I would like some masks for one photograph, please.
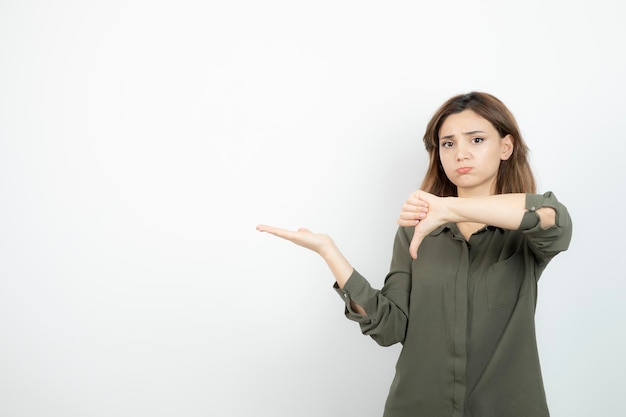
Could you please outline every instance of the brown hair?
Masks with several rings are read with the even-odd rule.
[[[439,146],[439,131],[443,123],[449,115],[461,112],[465,110],[471,110],[491,123],[503,139],[507,134],[512,136],[513,152],[509,159],[501,161],[496,182],[496,194],[513,193],[536,193],[535,180],[527,158],[528,148],[521,135],[515,118],[505,105],[497,98],[489,94],[481,92],[471,92],[455,96],[446,101],[435,113],[428,124],[423,139],[430,161],[428,169],[420,189],[439,196],[457,196],[457,188],[447,177],[440,161]]]

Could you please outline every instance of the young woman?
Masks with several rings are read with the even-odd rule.
[[[536,194],[534,178],[527,159],[527,150],[514,117],[501,101],[486,93],[474,92],[453,97],[441,106],[429,122],[423,139],[431,161],[420,190],[411,194],[401,210],[390,269],[382,289],[377,291],[349,264],[329,236],[304,229],[293,231],[262,225],[257,228],[317,252],[326,261],[336,280],[335,288],[345,302],[345,315],[360,324],[362,332],[384,347],[400,342],[403,346],[385,407],[384,417],[545,417],[549,416],[542,380],[535,336],[534,315],[537,298],[537,282],[548,263],[556,254],[567,249],[571,238],[572,226],[568,212],[552,193]]]

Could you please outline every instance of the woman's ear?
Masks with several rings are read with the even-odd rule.
[[[501,160],[508,160],[511,156],[513,152],[514,148],[513,137],[509,134],[508,134],[503,138],[501,140],[501,146],[502,150],[501,155]]]

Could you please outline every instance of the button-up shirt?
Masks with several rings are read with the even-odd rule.
[[[345,315],[360,324],[363,333],[370,336],[380,345],[403,344],[385,407],[384,417],[549,417],[541,374],[535,331],[534,314],[537,301],[537,283],[547,264],[558,253],[567,249],[572,235],[572,224],[567,210],[550,191],[544,194],[526,194],[526,212],[517,231],[486,226],[466,240],[454,223],[446,224],[436,229],[422,241],[416,261],[410,257],[409,246],[414,228],[400,227],[396,233],[390,271],[381,290],[375,289],[355,270],[343,288],[334,287],[345,302]],[[556,225],[542,230],[536,210],[541,207],[553,207],[556,212]],[[350,307],[351,301],[363,307],[367,315],[360,315]]]

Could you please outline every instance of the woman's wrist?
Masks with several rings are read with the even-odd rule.
[[[325,261],[328,261],[328,259],[333,257],[338,250],[338,249],[332,239],[333,238],[327,237],[327,239],[319,248],[317,252]]]
[[[439,209],[439,214],[441,218],[442,224],[459,221],[458,216],[456,213],[459,197],[441,197],[441,205]]]

